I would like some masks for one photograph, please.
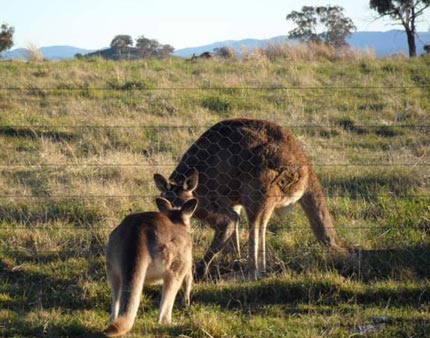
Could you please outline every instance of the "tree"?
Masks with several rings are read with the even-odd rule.
[[[356,30],[356,27],[353,22],[350,18],[344,16],[343,12],[343,8],[339,6],[330,6],[324,7],[322,6],[317,8],[317,14],[319,14],[321,23],[326,27],[326,31],[322,35],[325,42],[337,48],[342,47],[347,45],[346,39],[352,32]]]
[[[298,39],[305,42],[321,42],[320,35],[316,32],[317,20],[315,7],[311,6],[303,6],[301,12],[293,11],[287,15],[286,20],[291,20],[298,26],[289,32],[289,39]]]
[[[234,49],[229,47],[223,46],[224,47],[214,48],[214,50],[213,50],[216,56],[228,59],[237,58],[237,54],[235,50]]]
[[[120,53],[118,54],[120,54],[128,50],[128,48],[132,46],[133,44],[133,40],[131,36],[129,35],[118,35],[114,37],[114,38],[111,42],[111,48]]]
[[[136,47],[140,55],[145,58],[156,57],[166,57],[174,51],[174,47],[168,44],[164,45],[160,43],[154,39],[149,39],[142,35],[136,41]]]
[[[164,44],[163,46],[162,44],[161,52],[161,56],[164,57],[168,56],[169,55],[174,52],[175,48],[169,44]]]
[[[430,0],[370,0],[370,8],[375,10],[379,13],[381,17],[387,16],[397,21],[404,27],[407,37],[409,52],[409,57],[415,57],[417,54],[415,39],[416,31],[416,21],[430,5]]]
[[[2,24],[0,28],[1,28],[0,33],[0,52],[10,49],[13,45],[13,35],[15,31],[14,27],[7,24]]]
[[[356,28],[352,20],[344,15],[342,6],[320,6],[316,7],[312,6],[303,6],[301,11],[293,11],[285,17],[293,22],[298,26],[289,32],[289,39],[298,39],[305,42],[324,43],[337,48],[347,45],[346,39]]]

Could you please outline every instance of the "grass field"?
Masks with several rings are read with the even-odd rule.
[[[266,277],[254,282],[221,280],[196,283],[192,295],[192,307],[186,311],[175,307],[172,327],[155,324],[160,296],[157,287],[145,288],[137,320],[128,337],[360,337],[371,323],[377,328],[364,334],[373,337],[424,337],[430,335],[430,58],[375,58],[370,55],[348,55],[338,58],[302,52],[294,54],[254,55],[242,60],[200,60],[192,62],[174,58],[148,61],[114,62],[95,59],[58,62],[0,62],[0,328],[0,337],[98,337],[109,321],[110,293],[105,276],[104,251],[109,233],[129,211],[154,210],[155,185],[152,181],[153,172],[169,175],[181,155],[203,131],[216,122],[228,117],[252,117],[272,120],[290,129],[310,154],[327,195],[334,222],[342,239],[356,247],[356,253],[345,255],[330,252],[316,243],[303,212],[298,206],[285,218],[274,217],[269,225],[268,244],[269,271]],[[202,256],[212,235],[210,230],[195,222],[193,226],[195,258]],[[247,248],[247,226],[245,220],[241,226],[241,247]],[[219,262],[220,274],[225,263],[245,266],[246,254],[239,262]]]

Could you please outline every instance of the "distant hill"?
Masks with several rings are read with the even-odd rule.
[[[71,46],[49,46],[47,47],[41,47],[40,50],[44,57],[49,60],[57,60],[72,59],[76,53],[85,54],[95,51],[93,50],[84,49]],[[25,60],[26,51],[25,47],[1,53],[1,57],[4,59],[8,59]]]
[[[355,32],[348,40],[352,47],[359,49],[374,49],[378,57],[387,56],[396,53],[403,53],[408,54],[408,49],[405,31],[397,30],[392,30],[385,32]],[[175,51],[174,55],[185,57],[191,57],[193,53],[198,54],[207,51],[211,51],[215,48],[226,46],[234,49],[239,55],[243,47],[249,50],[256,48],[263,48],[268,45],[284,41],[288,41],[287,36],[278,36],[273,38],[264,40],[252,39],[248,39],[236,41],[230,40],[212,43],[207,45],[182,49]],[[420,32],[418,35],[420,39],[416,39],[418,54],[423,54],[423,44],[430,44],[430,32]]]
[[[408,54],[408,47],[405,33],[400,30],[393,30],[385,32],[356,32],[347,40],[355,49],[374,49],[378,57],[387,56],[396,53],[403,53]],[[173,55],[184,57],[190,57],[195,53],[197,55],[207,51],[213,51],[213,49],[225,46],[235,49],[239,55],[243,48],[250,50],[257,48],[263,48],[270,44],[288,41],[287,36],[278,36],[270,39],[257,39],[227,40],[201,46],[186,48],[175,51]],[[40,49],[45,58],[49,60],[55,60],[72,59],[76,53],[85,54],[99,55],[107,57],[111,56],[112,51],[108,48],[100,50],[91,50],[79,48],[71,46],[48,46]],[[423,44],[430,44],[430,32],[419,32],[419,37],[416,41],[418,54],[423,54]],[[25,59],[25,49],[21,48],[10,51],[4,52],[1,55],[3,59]],[[130,50],[130,59],[134,58],[133,47]]]
[[[113,49],[107,47],[107,48],[96,50],[86,54],[84,55],[87,57],[99,56],[106,59],[115,59],[115,54]],[[130,54],[126,52],[125,54],[127,55]]]
[[[393,30],[385,32],[355,32],[347,41],[354,47],[358,49],[364,49],[369,48],[375,50],[378,57],[381,57],[403,52],[408,56],[408,48],[406,34],[404,31],[398,30]],[[424,44],[430,44],[430,32],[418,32],[418,38],[416,38],[417,50],[418,55],[420,55],[424,52],[423,48]]]
[[[90,57],[99,56],[105,59],[118,60],[135,60],[142,59],[142,55],[140,50],[139,49],[132,47],[128,47],[127,49],[120,54],[112,48],[106,48],[94,51],[85,55],[85,57]],[[165,55],[168,56],[169,54]]]
[[[234,49],[240,55],[243,48],[250,50],[257,48],[265,48],[268,44],[284,42],[288,40],[286,36],[278,36],[270,39],[263,40],[255,39],[231,40],[217,42],[210,44],[202,46],[186,48],[175,51],[173,54],[177,56],[186,57],[191,57],[194,53],[197,55],[207,51],[213,51],[213,49],[223,47],[228,47]]]

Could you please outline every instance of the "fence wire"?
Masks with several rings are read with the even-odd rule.
[[[153,132],[148,141],[155,143],[143,154],[149,158],[161,152],[172,152],[170,161],[162,160],[151,163],[102,163],[62,162],[50,163],[44,160],[39,163],[31,161],[8,162],[3,159],[0,163],[0,173],[9,177],[12,170],[23,168],[33,172],[53,167],[92,167],[96,168],[111,167],[125,168],[130,167],[152,171],[162,168],[167,176],[171,174],[172,181],[161,187],[161,194],[175,204],[180,205],[184,200],[185,185],[193,184],[193,170],[198,172],[198,183],[193,193],[199,197],[202,214],[218,213],[227,219],[225,229],[232,229],[238,215],[232,206],[246,204],[252,212],[260,207],[258,201],[263,200],[267,203],[280,203],[289,197],[300,199],[303,192],[297,190],[310,167],[295,144],[288,141],[289,135],[271,125],[245,126],[245,123],[233,125],[224,124],[216,128],[209,124],[193,125],[108,125],[73,125],[40,123],[17,124],[2,122],[0,126],[0,137],[16,137],[32,135],[39,140],[49,136],[56,141],[69,141],[74,135],[62,134],[56,130],[72,130],[83,138],[85,131],[97,130],[106,131],[121,129],[133,135],[143,131]],[[84,232],[90,237],[94,235],[99,242],[96,250],[90,245],[76,249],[59,248],[48,250],[44,249],[19,247],[0,251],[5,255],[40,255],[59,254],[72,257],[80,252],[90,255],[103,253],[103,242],[93,231],[109,229],[118,219],[113,219],[95,214],[80,218],[79,211],[65,208],[55,200],[63,199],[73,203],[80,199],[83,208],[90,210],[92,205],[85,205],[84,200],[93,201],[135,199],[151,201],[157,196],[153,179],[146,179],[139,183],[151,193],[111,194],[54,194],[48,190],[31,194],[0,192],[0,242],[12,231],[19,230],[35,231],[70,230],[78,232],[76,242]],[[271,87],[220,87],[216,86],[198,87],[133,88],[85,87],[60,87],[51,88],[0,87],[0,101],[24,104],[50,104],[63,103],[69,93],[79,92],[79,99],[90,99],[93,92],[121,93],[132,96],[155,92],[216,92],[246,98],[249,92],[285,92],[285,97],[307,100],[325,99],[351,92],[363,100],[361,109],[373,109],[373,99],[365,96],[370,93],[378,96],[387,96],[402,100],[398,96],[413,90],[428,90],[429,86],[356,86],[300,87],[279,86]],[[379,130],[384,131],[401,129],[426,134],[430,124],[408,124],[397,122],[390,124],[352,123],[347,119],[336,123],[316,124],[292,124],[280,123],[285,129],[301,131],[324,129],[340,129],[364,137]],[[414,161],[358,162],[334,163],[327,161],[313,161],[313,167],[347,168],[351,167],[376,168],[380,167],[384,169],[398,167],[428,169],[430,162],[418,160]],[[421,219],[411,221],[420,223],[411,225],[418,227],[423,239],[415,250],[411,248],[407,254],[397,259],[404,259],[417,269],[416,262],[410,262],[412,256],[424,267],[428,267],[427,235],[430,225],[427,212]],[[185,153],[170,149],[160,150],[164,145],[160,145],[161,133],[179,132],[191,133],[193,140],[187,139],[186,147],[191,146]],[[391,229],[385,224],[366,225],[354,224],[342,226],[358,231],[358,237],[363,236],[362,232],[371,232],[374,239],[383,238],[387,233],[400,231],[396,228]],[[416,191],[404,193],[385,191],[395,203],[407,202],[413,199],[429,200],[428,186],[421,187],[417,184]],[[313,249],[323,254],[331,251],[324,247],[310,247],[304,248],[282,248],[297,259],[301,255],[312,255]],[[31,199],[50,204],[39,216],[35,215],[39,209],[32,210],[22,205],[22,200]],[[378,194],[372,191],[354,193],[353,199],[374,202],[378,200]],[[72,225],[54,225],[40,226],[40,222],[50,222],[62,219],[76,222]],[[330,192],[325,194],[328,199],[351,198],[351,192],[339,193]],[[365,250],[369,255],[367,261],[360,255],[360,267],[378,258],[370,254],[371,250]],[[380,254],[379,263],[385,263],[386,254],[396,255],[397,247]],[[47,178],[34,176],[30,172],[29,176],[35,187]],[[93,97],[104,102],[117,101],[118,97]],[[287,229],[299,232],[305,227],[288,224]],[[11,219],[27,224],[10,226]],[[430,176],[423,175],[420,179],[427,185]],[[428,148],[428,143],[419,139],[416,143]],[[205,248],[195,248],[198,255],[205,253]],[[357,107],[357,103],[349,102],[344,107]],[[29,97],[14,97],[15,93],[23,93]],[[267,253],[276,256],[276,250],[268,249]],[[123,203],[118,214],[125,214]],[[99,224],[109,218],[110,225]],[[286,106],[289,102],[281,102],[278,107]],[[200,216],[203,223],[208,222],[205,216]],[[391,137],[401,138],[403,134],[395,134]],[[242,232],[247,232],[246,226],[242,225]],[[331,103],[327,101],[325,107],[330,107]],[[206,129],[210,130],[197,138]],[[13,215],[8,220],[7,212]],[[0,112],[8,109],[0,107]]]
[[[169,91],[182,90],[186,91],[211,90],[217,91],[230,90],[260,90],[264,91],[285,90],[320,90],[324,91],[343,90],[365,90],[396,89],[402,90],[417,89],[426,89],[430,87],[427,85],[421,85],[401,86],[389,85],[367,86],[350,86],[346,85],[338,86],[328,86],[321,87],[323,86],[210,86],[198,87],[194,86],[190,87],[135,87],[130,88],[130,86],[116,87],[97,87],[84,86],[82,87],[74,86],[38,87],[0,87],[0,90],[9,91],[32,91],[36,90],[45,91],[75,91],[88,90],[111,91],[139,92],[156,91]]]

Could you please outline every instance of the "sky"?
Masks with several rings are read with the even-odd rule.
[[[286,20],[286,15],[293,10],[300,10],[303,5],[339,5],[345,8],[345,14],[353,20],[359,31],[384,31],[402,28],[387,20],[375,20],[377,13],[369,9],[369,0],[310,0],[306,1],[298,0],[265,0],[261,1],[243,0],[213,0],[209,1],[197,0],[69,0],[0,0],[0,22],[15,26],[14,48],[25,47],[31,44],[39,47],[55,45],[69,45],[89,49],[96,49],[108,46],[115,35],[122,34],[129,34],[135,39],[142,35],[159,41],[164,44],[171,44],[177,49],[203,45],[218,41],[252,38],[263,39],[286,34],[295,26]],[[430,27],[430,8],[417,26],[419,31],[428,31]]]

